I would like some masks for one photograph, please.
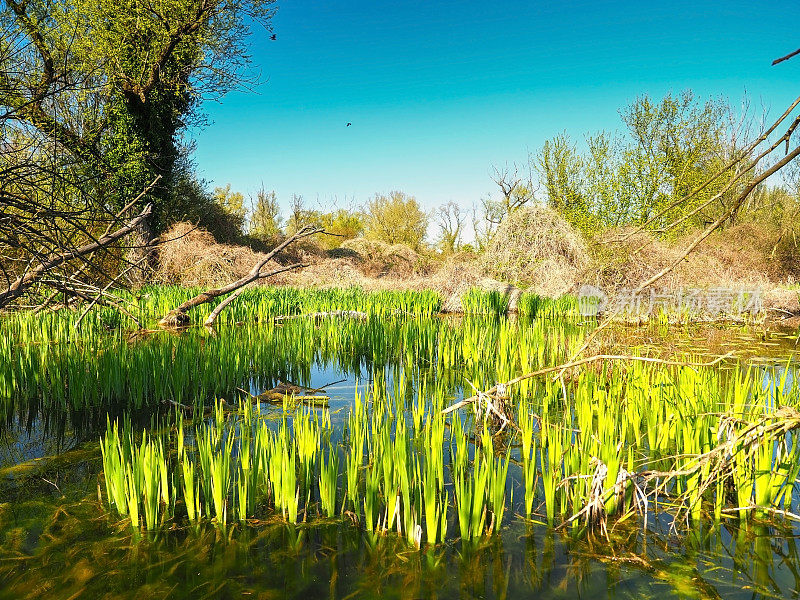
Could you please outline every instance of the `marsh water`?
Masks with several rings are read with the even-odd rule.
[[[329,519],[315,513],[293,525],[273,517],[233,524],[224,531],[209,522],[192,528],[178,518],[153,531],[136,531],[107,505],[99,443],[110,418],[129,414],[135,430],[168,426],[178,406],[207,404],[224,397],[230,406],[252,401],[238,387],[256,395],[284,381],[326,391],[332,428],[341,441],[354,396],[381,381],[390,392],[402,384],[409,417],[416,396],[436,388],[450,405],[471,392],[471,385],[484,390],[519,373],[519,365],[502,366],[498,346],[536,326],[553,337],[542,361],[556,365],[581,345],[596,323],[576,321],[553,325],[506,318],[408,318],[403,319],[337,320],[297,320],[284,323],[134,334],[121,330],[85,337],[73,333],[60,342],[15,343],[5,356],[13,363],[2,383],[3,418],[0,433],[0,598],[437,598],[779,598],[800,596],[800,526],[787,519],[730,516],[717,523],[694,522],[678,527],[669,514],[653,512],[645,528],[638,517],[609,522],[608,534],[548,526],[542,510],[526,519],[518,444],[509,438],[508,508],[499,531],[473,544],[461,543],[454,513],[449,516],[445,542],[417,549],[400,536],[384,535],[378,544],[369,544],[355,515]],[[735,352],[715,369],[750,370],[763,387],[792,386],[798,362],[797,332],[766,331],[762,326],[610,327],[596,342],[604,353],[704,359]],[[285,416],[285,406],[262,403],[257,408],[263,418],[278,425]],[[432,358],[448,350],[458,357],[444,362]],[[798,504],[798,492],[794,489],[788,509]],[[465,421],[475,418],[464,408]]]

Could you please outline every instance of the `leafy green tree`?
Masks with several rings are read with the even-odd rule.
[[[377,194],[369,200],[364,210],[365,237],[392,244],[403,243],[416,250],[420,249],[425,238],[430,217],[422,209],[415,198],[399,191],[392,191],[387,195]]]
[[[303,197],[298,195],[292,195],[291,211],[286,228],[288,234],[292,233],[307,225],[312,225],[334,235],[326,235],[318,236],[315,241],[318,245],[326,249],[338,248],[344,241],[361,235],[364,230],[364,219],[360,214],[351,210],[342,209],[326,212],[311,209],[306,206]]]
[[[720,178],[706,185],[700,194],[690,195],[718,171],[738,150],[727,104],[717,98],[701,102],[689,91],[674,96],[669,94],[658,102],[643,95],[619,112],[626,130],[616,136],[605,132],[587,136],[587,152],[581,153],[566,132],[547,140],[535,160],[546,194],[547,203],[561,212],[569,221],[585,230],[597,227],[650,224],[656,231],[664,232],[671,229],[677,232],[714,220],[730,198],[738,194],[752,177],[745,177],[730,186],[730,179]],[[687,197],[692,198],[688,203],[681,200]]]
[[[543,178],[548,201],[551,206],[566,216],[571,222],[575,223],[585,220],[587,216],[587,206],[584,194],[583,169],[583,159],[565,132],[545,142],[539,156],[538,165]]]
[[[286,232],[290,235],[298,231],[305,226],[315,224],[319,221],[320,212],[307,208],[303,195],[293,194],[290,203],[290,214],[286,226]]]
[[[244,205],[244,197],[242,193],[231,191],[231,184],[228,184],[224,187],[216,187],[212,194],[214,201],[222,210],[227,215],[232,226],[232,230],[223,241],[233,241],[242,236],[244,232],[244,227],[247,217],[247,210]]]
[[[325,236],[320,236],[316,241],[328,249],[332,249],[338,247],[348,239],[352,239],[362,234],[364,230],[364,220],[360,214],[351,210],[343,209],[336,209],[338,210],[320,214],[315,221],[316,225],[323,228],[325,231],[335,235]]]
[[[256,201],[251,212],[249,227],[249,235],[255,238],[266,241],[270,240],[275,236],[280,233],[281,223],[280,208],[278,202],[276,193],[273,191],[266,192],[263,187],[257,192]]]
[[[202,99],[220,96],[246,79],[246,44],[252,23],[270,24],[272,0],[62,0],[5,0],[0,6],[0,110],[4,128],[27,138],[26,145],[62,153],[72,173],[58,192],[93,198],[97,210],[121,208],[159,174],[161,181],[142,201],[155,204],[148,228],[157,233],[167,225],[171,187],[175,182],[175,167],[180,155],[178,140],[187,123],[197,122]]]

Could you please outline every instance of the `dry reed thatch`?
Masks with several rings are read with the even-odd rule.
[[[217,243],[212,235],[204,229],[196,229],[189,223],[182,222],[175,225],[162,236],[171,241],[158,247],[158,264],[155,274],[155,280],[161,283],[188,286],[204,286],[224,284],[244,276],[264,255],[244,246],[236,246]]]
[[[426,280],[429,288],[440,292],[444,301],[442,312],[457,313],[462,312],[461,297],[471,289],[477,288],[487,291],[495,291],[503,293],[509,296],[509,310],[516,311],[516,304],[522,291],[513,285],[485,276],[475,260],[448,260],[441,267]]]
[[[339,248],[340,253],[349,251],[355,254],[354,258],[365,274],[376,277],[391,275],[418,275],[426,272],[424,258],[408,246],[403,244],[397,244],[391,245],[381,241],[358,238],[346,240]]]
[[[569,292],[581,280],[581,276],[589,261],[587,245],[581,234],[576,230],[554,210],[542,205],[535,204],[515,211],[502,222],[480,260],[481,267],[486,275],[497,279],[527,286],[541,295],[556,296]]]
[[[786,283],[786,278],[791,276],[772,253],[777,237],[771,231],[753,223],[745,223],[716,233],[659,282],[660,287],[675,289],[686,286],[708,287],[713,286],[745,287],[767,289]],[[639,232],[621,242],[613,242],[627,235],[626,229],[617,228],[606,231],[598,236],[595,255],[589,272],[594,273],[593,284],[606,288],[634,287],[676,260],[686,243],[685,238],[669,242],[661,240],[646,232]]]

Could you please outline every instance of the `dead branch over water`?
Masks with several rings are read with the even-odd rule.
[[[186,301],[176,308],[167,313],[158,323],[163,327],[174,327],[188,324],[189,320],[188,312],[193,308],[209,302],[223,295],[235,292],[219,310],[207,319],[206,325],[211,325],[224,307],[241,294],[245,286],[259,280],[268,278],[288,270],[301,268],[305,265],[299,263],[264,273],[263,269],[284,250],[292,244],[303,238],[323,232],[323,229],[312,226],[304,226],[299,230],[276,247],[254,266],[248,274],[238,280],[224,286],[203,292]]]

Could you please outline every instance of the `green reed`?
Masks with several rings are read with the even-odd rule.
[[[0,321],[0,328],[18,337],[0,337],[0,389],[9,407],[30,400],[73,412],[94,408],[115,414],[168,401],[201,408],[247,384],[266,389],[285,379],[310,386],[313,365],[372,375],[373,385],[359,388],[349,412],[333,425],[328,410],[286,407],[280,420],[267,421],[249,401],[236,408],[217,402],[208,421],[176,426],[180,433],[143,433],[141,438],[110,420],[101,448],[108,506],[138,526],[153,528],[174,519],[196,524],[207,518],[223,529],[232,521],[275,516],[292,523],[316,514],[357,520],[375,544],[395,530],[412,546],[444,542],[449,514],[466,544],[500,530],[518,497],[520,514],[535,520],[540,502],[550,525],[578,514],[592,501],[607,518],[628,517],[637,506],[636,480],[646,471],[676,471],[646,488],[651,503],[697,522],[733,513],[767,516],[778,510],[797,510],[795,483],[800,467],[800,451],[793,431],[778,432],[775,423],[800,406],[797,388],[786,376],[765,389],[762,373],[731,363],[725,370],[617,362],[571,370],[561,378],[533,378],[507,388],[520,431],[509,428],[498,439],[484,440],[483,423],[474,423],[470,409],[443,416],[441,410],[474,388],[485,389],[523,373],[566,362],[583,344],[592,327],[573,321],[576,299],[530,301],[535,318],[517,323],[498,318],[424,319],[413,316],[417,295],[376,297],[354,289],[327,295],[287,290],[257,293],[252,297],[264,321],[257,327],[230,328],[219,334],[194,329],[179,335],[155,334],[130,340],[119,331],[104,331],[110,316],[87,321],[93,339],[51,314]],[[369,319],[296,319],[273,325],[268,314],[293,314],[336,307],[367,312]],[[161,290],[144,292],[141,310],[155,313],[174,299]],[[700,460],[728,440],[731,448],[727,464]],[[511,463],[508,447],[520,447],[520,468]],[[772,434],[760,437],[751,432],[769,427]],[[696,363],[703,357],[676,356]]]
[[[478,288],[472,288],[464,293],[461,298],[461,304],[465,313],[470,314],[504,315],[508,312],[509,304],[509,296],[502,292],[492,290],[488,291]]]

